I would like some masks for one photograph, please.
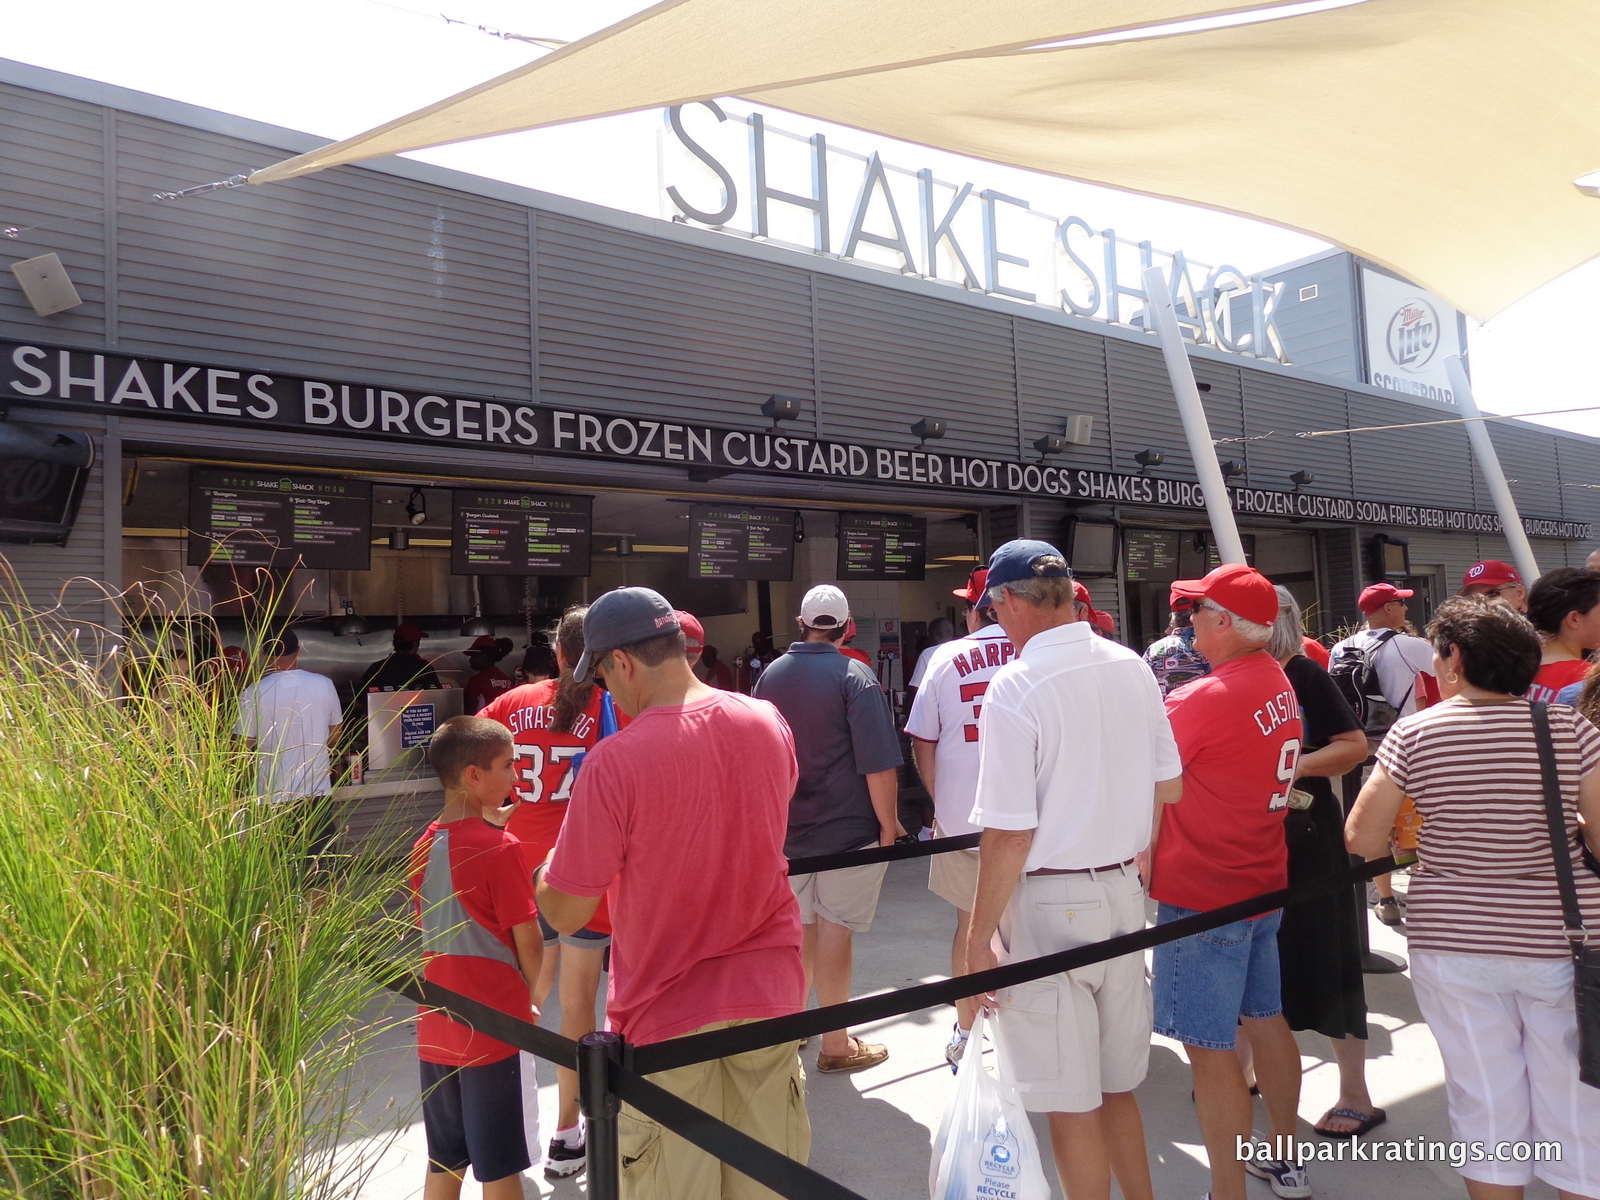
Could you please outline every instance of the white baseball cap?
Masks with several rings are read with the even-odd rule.
[[[801,604],[800,617],[802,624],[811,628],[831,629],[843,626],[851,617],[847,598],[838,588],[831,585],[818,585],[807,592]]]

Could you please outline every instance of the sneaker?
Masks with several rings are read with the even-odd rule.
[[[951,1037],[944,1050],[944,1056],[953,1073],[956,1073],[969,1039],[969,1031],[962,1031],[957,1024],[953,1030]]]
[[[544,1171],[545,1178],[552,1181],[568,1177],[582,1170],[586,1164],[586,1143],[581,1141],[575,1146],[569,1144],[558,1136],[550,1140]]]
[[[1251,1160],[1244,1162],[1247,1172],[1267,1181],[1276,1195],[1287,1200],[1304,1200],[1312,1195],[1306,1169],[1286,1161],[1285,1160]]]
[[[1379,921],[1391,927],[1397,927],[1402,924],[1404,917],[1399,904],[1394,897],[1381,898],[1375,910]]]

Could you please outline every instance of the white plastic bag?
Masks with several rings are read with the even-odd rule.
[[[958,1070],[955,1093],[935,1138],[930,1173],[930,1200],[1049,1200],[1050,1191],[1042,1167],[1038,1145],[1014,1087],[993,1076],[982,1063],[985,1014],[980,1009]]]

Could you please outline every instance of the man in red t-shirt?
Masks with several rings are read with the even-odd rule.
[[[459,716],[444,723],[430,740],[429,759],[446,790],[444,809],[413,846],[410,884],[423,938],[425,979],[525,1021],[538,1020],[529,993],[540,972],[541,946],[532,886],[518,839],[488,821],[504,819],[514,770],[511,739],[502,726],[477,717]],[[539,1156],[538,1100],[533,1057],[461,1023],[437,1009],[421,1009],[416,1027],[429,1165],[423,1200],[456,1200],[469,1164],[487,1200],[522,1200],[521,1174]]]
[[[583,927],[609,888],[614,929],[607,1023],[631,1043],[648,1043],[800,1011],[806,994],[798,904],[789,885],[783,846],[797,771],[790,731],[771,704],[701,684],[689,668],[678,618],[665,598],[647,588],[620,588],[602,595],[584,615],[585,650],[573,674],[581,682],[597,669],[619,708],[633,723],[588,752],[560,837],[538,880],[539,909],[550,924],[565,933]],[[811,1142],[796,1042],[651,1075],[651,1081],[779,1151],[804,1162]],[[623,1186],[628,1197],[705,1197],[747,1193],[748,1180],[634,1110],[625,1106],[620,1121]]]
[[[1171,607],[1191,609],[1196,649],[1211,665],[1211,673],[1172,691],[1165,702],[1184,768],[1182,799],[1159,814],[1149,893],[1160,902],[1158,925],[1286,887],[1287,857],[1283,826],[1300,754],[1302,730],[1295,691],[1281,668],[1265,649],[1278,611],[1278,596],[1270,580],[1243,564],[1227,564],[1200,579],[1172,583]],[[1248,1036],[1273,1135],[1294,1136],[1301,1070],[1297,1045],[1282,1015],[1277,937],[1281,911],[1155,947],[1153,967],[1154,1031],[1185,1043],[1193,1072],[1197,1111],[1211,1166],[1213,1200],[1245,1200],[1245,1170],[1268,1180],[1279,1197],[1310,1196],[1305,1169],[1291,1161],[1266,1158],[1241,1163],[1236,1138],[1248,1141],[1251,1133],[1251,1097],[1234,1047],[1241,1018]]]

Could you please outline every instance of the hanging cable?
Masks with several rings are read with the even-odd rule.
[[[1262,434],[1229,438],[1214,439],[1213,444],[1218,445],[1266,440],[1276,437],[1292,437],[1302,439],[1353,434],[1471,423],[1482,421],[1520,420],[1526,417],[1600,411],[1600,405],[1588,406],[1516,414],[1482,415],[1474,417],[1330,430],[1299,431],[1290,433],[1271,431]]]
[[[494,27],[452,17],[444,13],[423,11],[392,3],[387,0],[367,0],[365,2],[427,19],[439,19],[447,24],[464,27],[504,41],[516,41],[539,46],[552,51],[568,44],[565,40],[532,36],[501,30]]]

